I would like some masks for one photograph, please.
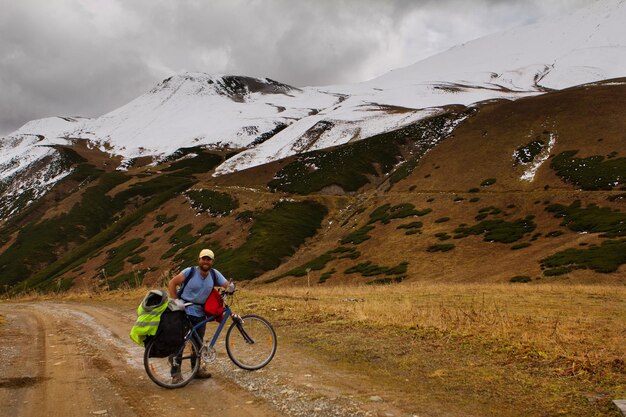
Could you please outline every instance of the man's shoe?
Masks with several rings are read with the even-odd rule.
[[[201,366],[198,370],[195,376],[197,378],[203,378],[201,379],[211,378],[212,376],[212,375],[205,367]]]
[[[181,373],[176,373],[176,374],[172,376],[172,384],[178,384],[182,382],[183,380]]]

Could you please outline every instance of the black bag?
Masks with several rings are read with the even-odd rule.
[[[188,322],[185,311],[173,311],[166,309],[161,316],[156,335],[151,337],[155,340],[154,345],[150,352],[150,357],[165,357],[177,353],[183,343],[185,335],[189,329]],[[147,347],[148,341],[145,342]]]

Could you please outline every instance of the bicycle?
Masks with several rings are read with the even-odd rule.
[[[218,316],[211,316],[192,327],[191,322],[187,319],[190,329],[185,336],[183,344],[175,354],[164,357],[157,357],[150,352],[157,349],[155,345],[156,340],[151,340],[146,346],[144,354],[144,367],[150,379],[158,385],[165,388],[181,388],[188,384],[195,376],[200,366],[200,362],[213,362],[216,358],[216,352],[214,347],[228,319],[232,318],[233,322],[228,329],[225,338],[227,354],[234,364],[243,369],[252,371],[260,369],[267,365],[275,355],[277,348],[276,334],[270,323],[265,319],[256,315],[250,315],[240,316],[233,313],[227,302],[230,294],[222,291],[221,295],[224,305],[223,317],[210,342],[199,345],[197,329],[208,322],[215,321]]]

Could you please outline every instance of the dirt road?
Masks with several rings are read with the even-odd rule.
[[[146,376],[142,362],[143,349],[130,341],[128,335],[135,318],[134,312],[127,309],[88,305],[42,302],[44,303],[0,304],[0,314],[5,320],[0,326],[0,416],[29,417],[44,415],[50,417],[99,416],[128,416],[151,417],[159,415],[194,416],[367,416],[410,416],[414,414],[395,408],[392,402],[383,400],[386,393],[373,390],[371,383],[356,375],[334,370],[312,358],[305,357],[293,347],[281,344],[279,335],[279,349],[274,361],[263,370],[252,372],[240,370],[231,363],[223,349],[223,341],[218,342],[218,358],[212,365],[213,378],[193,381],[185,389],[169,390],[158,387]]]

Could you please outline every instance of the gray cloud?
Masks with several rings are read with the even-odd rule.
[[[375,77],[395,68],[407,65],[460,43],[507,28],[535,21],[544,16],[565,12],[585,4],[584,0],[555,1],[525,0],[475,0],[471,2],[456,0],[395,1],[353,0],[332,1],[256,0],[177,1],[161,0],[101,0],[96,2],[84,0],[0,0],[0,134],[6,134],[32,119],[55,115],[98,116],[122,105],[148,90],[163,78],[182,71],[238,74],[272,78],[295,86],[336,84],[362,81]]]

